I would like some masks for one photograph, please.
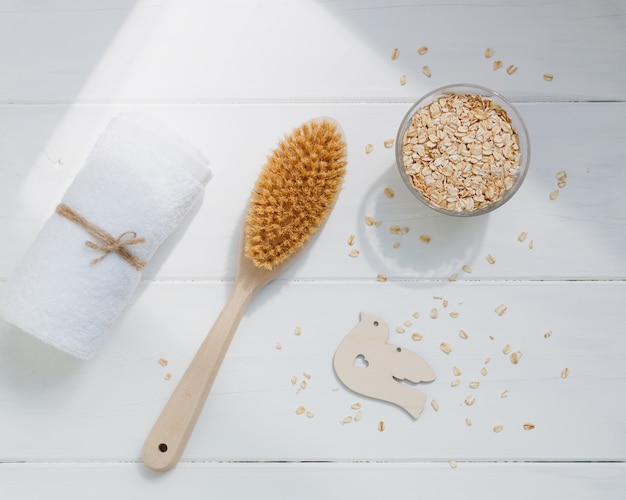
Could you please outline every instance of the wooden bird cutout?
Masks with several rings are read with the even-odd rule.
[[[341,382],[350,389],[362,395],[393,403],[403,408],[415,419],[419,417],[425,405],[426,397],[424,393],[400,382],[404,379],[414,383],[434,381],[435,377],[433,370],[419,355],[407,349],[387,343],[389,332],[388,325],[378,316],[361,312],[359,322],[346,336],[339,345],[333,359],[334,369]]]

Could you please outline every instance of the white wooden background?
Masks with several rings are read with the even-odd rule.
[[[622,499],[626,490],[626,322],[623,309],[626,297],[626,3],[622,0],[513,1],[317,0],[266,1],[80,0],[17,1],[0,0],[0,287],[51,213],[109,119],[121,110],[141,109],[167,122],[208,155],[214,175],[199,206],[151,262],[133,301],[95,359],[79,363],[0,322],[0,499],[220,498],[393,498]],[[349,150],[348,174],[335,210],[316,243],[277,281],[261,292],[244,317],[180,465],[165,475],[151,473],[139,459],[144,438],[222,306],[233,282],[238,233],[247,198],[266,156],[286,131],[317,115],[333,115],[345,128]],[[510,203],[488,216],[465,220],[445,218],[417,205],[398,179],[392,150],[383,146],[414,99],[439,86],[457,82],[483,84],[511,97],[527,122],[533,148],[527,181]],[[424,390],[441,405],[437,413],[429,405],[417,422],[392,405],[357,396],[342,387],[332,371],[332,355],[341,338],[357,323],[360,310],[378,314],[390,324],[393,342],[417,351],[430,362],[439,378]],[[567,183],[556,200],[549,200],[559,170],[567,171]],[[356,401],[362,404],[362,421],[340,425]],[[506,343],[524,354],[515,366],[501,351]],[[309,386],[299,392],[289,379],[310,372]],[[495,58],[519,68],[513,75],[490,67]],[[461,386],[451,388],[453,365],[462,369]],[[314,418],[294,414],[300,404],[315,412]],[[390,233],[392,224],[410,228],[402,237]],[[454,348],[448,357],[437,348],[444,339]],[[393,331],[407,320],[414,322],[403,335]],[[379,228],[365,226],[366,215],[382,222]],[[462,404],[470,392],[477,400],[472,407]],[[501,303],[509,308],[502,317],[493,311]],[[421,343],[410,339],[414,330],[424,334]],[[385,186],[396,190],[393,199],[383,195]],[[432,307],[439,307],[439,319],[428,318]],[[482,384],[474,391],[466,384],[475,378]],[[495,52],[489,61],[482,55],[488,46]],[[422,57],[415,52],[422,44],[430,48]],[[431,67],[431,79],[421,72],[423,64]],[[357,258],[347,257],[353,247],[361,251]]]

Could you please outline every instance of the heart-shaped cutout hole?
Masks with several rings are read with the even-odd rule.
[[[361,354],[356,357],[354,361],[354,367],[359,368],[366,368],[369,366],[369,362],[365,359],[365,356]]]

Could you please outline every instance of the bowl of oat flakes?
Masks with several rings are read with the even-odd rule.
[[[528,170],[530,155],[530,147],[527,129],[517,110],[502,95],[479,85],[457,84],[436,89],[420,99],[409,109],[400,125],[396,141],[396,158],[399,171],[406,185],[418,200],[440,213],[457,216],[473,216],[487,213],[501,206],[509,200],[521,186]]]

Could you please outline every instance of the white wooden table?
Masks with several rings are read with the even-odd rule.
[[[626,3],[612,0],[544,2],[502,0],[444,3],[409,0],[281,1],[242,0],[211,2],[138,0],[14,2],[0,2],[0,287],[51,213],[110,118],[122,110],[141,109],[165,121],[208,155],[213,173],[200,206],[161,248],[147,269],[133,301],[94,360],[79,362],[0,322],[0,499],[218,498],[521,498],[618,499],[626,492],[626,322],[623,309],[626,299]],[[223,304],[232,284],[238,235],[247,198],[267,154],[286,131],[319,114],[335,117],[347,132],[349,168],[336,208],[316,242],[280,279],[263,290],[246,313],[180,464],[165,475],[146,470],[140,458],[144,438]],[[459,82],[487,85],[510,98],[524,117],[531,137],[532,159],[527,181],[511,202],[489,215],[471,219],[446,218],[421,207],[404,188],[396,171],[393,149],[383,147],[414,100],[438,86]],[[440,404],[437,412],[429,405],[417,422],[395,406],[356,395],[342,386],[332,371],[332,356],[339,342],[357,322],[360,311],[378,314],[391,325],[391,341],[422,354],[439,377],[424,390]],[[355,401],[362,404],[362,420],[341,425]],[[506,343],[524,354],[516,366],[501,352]],[[560,170],[567,171],[567,185],[551,200]],[[305,371],[312,375],[306,390],[290,384]],[[460,386],[452,388],[453,366],[461,368]],[[294,412],[301,404],[315,412],[312,419]],[[406,235],[391,234],[391,225],[410,228]],[[447,356],[438,347],[445,340],[454,348]],[[380,227],[365,225],[367,215],[381,222]],[[470,408],[463,403],[469,393],[477,400]],[[508,307],[501,317],[493,311],[501,303]],[[519,68],[512,76],[504,71],[511,63]],[[503,69],[493,71],[493,60],[502,60]],[[474,378],[482,383],[477,390],[467,386]],[[420,343],[410,337],[416,330],[424,336]],[[405,334],[394,332],[409,319]],[[439,318],[428,317],[437,306]]]

